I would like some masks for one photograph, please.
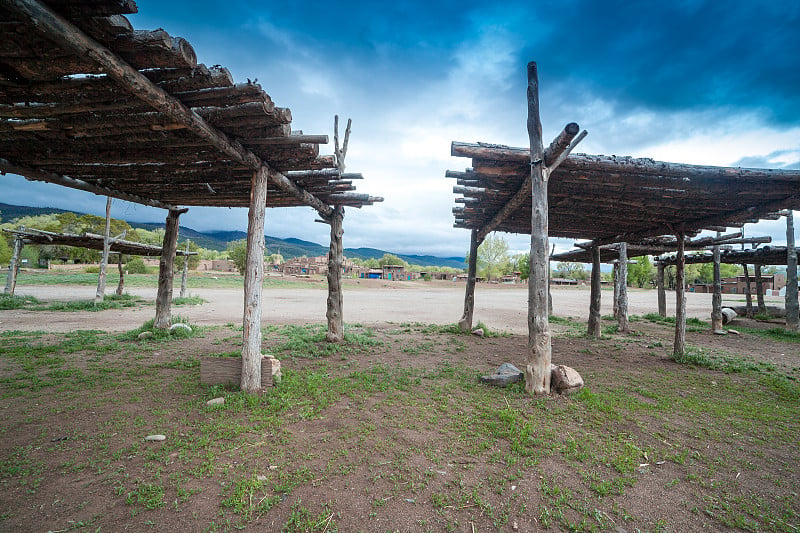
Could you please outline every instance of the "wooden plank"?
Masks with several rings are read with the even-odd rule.
[[[542,129],[539,112],[538,75],[536,62],[529,62],[528,67],[528,84],[527,91],[528,113],[527,127],[530,143],[531,203],[531,239],[528,318],[528,346],[525,371],[526,393],[538,395],[550,393],[550,385],[552,349],[548,312],[548,282],[549,260],[547,173],[544,163],[544,151],[542,141]]]
[[[666,311],[666,300],[665,285],[664,272],[665,266],[662,262],[658,262],[657,267],[657,281],[658,303],[658,312],[660,316],[665,317],[667,316]]]
[[[261,391],[261,332],[264,249],[264,224],[267,194],[268,173],[265,167],[261,167],[252,174],[251,199],[248,214],[248,227],[246,260],[244,280],[243,342],[241,368],[241,390],[248,393],[257,393]]]
[[[14,240],[13,254],[8,269],[8,273],[4,293],[9,294],[13,296],[15,291],[17,273],[19,269],[21,251],[23,247],[23,239],[17,235]]]
[[[328,283],[328,291],[326,315],[328,330],[326,336],[327,342],[342,342],[344,338],[343,305],[343,294],[341,282],[343,263],[343,244],[342,240],[343,232],[344,207],[337,206],[329,220],[330,226],[330,240],[327,277]]]
[[[200,382],[205,385],[225,385],[240,386],[243,364],[241,359],[232,357],[222,357],[204,356],[200,358]],[[260,360],[260,389],[265,389],[274,386],[276,381],[273,376],[280,372],[280,362],[271,356],[265,355]]]

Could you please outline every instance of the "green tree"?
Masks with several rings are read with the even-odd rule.
[[[189,269],[196,270],[200,261],[200,247],[190,240],[189,243],[189,252],[198,252],[197,255],[193,255],[189,256]],[[174,269],[181,272],[183,268],[184,256],[176,255],[174,263]],[[178,243],[177,249],[185,252],[186,246],[185,240],[183,243]]]
[[[400,265],[408,268],[408,263],[407,263],[395,255],[387,253],[378,261],[378,266],[383,267],[381,266],[394,265]]]
[[[242,240],[232,241],[228,243],[226,251],[229,259],[233,262],[239,273],[243,275],[245,273],[246,263],[246,249],[247,241],[243,238]]]
[[[4,235],[0,235],[0,264],[4,265],[9,264],[12,257],[13,252],[11,247],[6,239]]]
[[[559,278],[579,280],[584,280],[588,279],[588,273],[582,264],[573,262],[559,262],[556,266],[555,272],[553,273],[553,277]]]
[[[641,256],[637,258],[636,263],[628,266],[627,283],[641,288],[650,283],[655,277],[655,270],[650,260],[649,256]]]
[[[494,234],[490,234],[478,248],[477,255],[477,264],[478,276],[491,280],[499,276],[509,260],[508,251],[508,243],[501,237],[499,237]]]
[[[514,271],[520,272],[520,278],[524,280],[529,278],[530,268],[530,254],[523,253],[514,256],[511,260],[511,263],[513,266]]]

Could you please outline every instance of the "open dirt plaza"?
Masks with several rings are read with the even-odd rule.
[[[698,324],[688,326],[689,357],[681,364],[671,359],[673,325],[634,318],[630,335],[616,334],[613,320],[605,319],[600,340],[585,336],[588,289],[554,289],[553,360],[577,368],[587,385],[574,396],[529,397],[520,383],[501,389],[480,384],[477,378],[507,361],[522,368],[526,351],[526,288],[478,284],[475,315],[493,334],[482,338],[453,331],[463,305],[463,284],[348,281],[345,286],[346,340],[341,345],[324,342],[325,286],[321,283],[265,289],[264,350],[280,358],[284,381],[260,396],[199,384],[199,356],[237,356],[242,348],[241,289],[191,289],[207,302],[173,309],[196,327],[194,333],[137,340],[137,333],[154,312],[152,304],[97,312],[0,310],[0,529],[4,531],[454,531],[729,531],[797,531],[800,481],[797,465],[800,347],[796,339],[759,334],[780,324],[737,319],[740,335],[715,336]],[[18,293],[43,299],[90,299],[93,286],[18,286]],[[630,313],[641,317],[656,310],[656,291],[630,291]],[[688,294],[689,317],[708,319],[710,294]],[[129,291],[152,300],[156,290],[131,287]],[[610,315],[610,291],[603,291],[603,315]],[[225,404],[209,406],[205,402],[221,396]],[[154,433],[166,440],[146,441]]]

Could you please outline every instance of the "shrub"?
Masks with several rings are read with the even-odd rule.
[[[125,270],[130,274],[147,274],[147,268],[142,258],[140,257],[134,257],[129,260],[125,265]]]
[[[97,265],[91,265],[84,268],[84,272],[87,273],[92,274],[101,272],[100,271],[100,267]]]

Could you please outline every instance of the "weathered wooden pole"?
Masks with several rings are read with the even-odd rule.
[[[665,279],[665,265],[661,262],[657,262],[657,281],[658,303],[658,312],[660,316],[665,317],[667,316],[666,311],[666,302]]]
[[[619,262],[615,261],[612,266],[613,286],[613,292],[612,313],[614,318],[618,318],[619,310],[619,274],[620,276]]]
[[[721,273],[720,268],[721,254],[720,245],[715,245],[713,248],[713,287],[712,302],[711,325],[712,331],[718,331],[722,330],[723,319],[722,318]],[[718,237],[720,232],[716,232]]]
[[[761,268],[762,265],[759,263],[755,263],[754,266],[756,285],[757,309],[759,314],[764,315],[767,313],[764,297],[763,278]]]
[[[800,306],[798,302],[798,265],[795,244],[795,240],[793,218],[793,212],[790,210],[786,212],[787,226],[787,280],[785,301],[786,317],[786,327],[788,331],[800,331]]]
[[[621,242],[619,245],[619,283],[618,298],[619,298],[617,319],[618,323],[618,330],[621,334],[630,332],[628,317],[627,271],[628,269],[627,243]]]
[[[684,288],[685,284],[685,234],[681,232],[676,233],[677,241],[677,251],[675,264],[676,270],[676,299],[675,334],[673,355],[678,356],[684,356],[686,349],[685,335],[686,331],[686,301]]]
[[[187,239],[185,248],[185,252],[183,266],[181,283],[180,298],[186,298],[188,276],[189,256],[189,249],[190,243],[189,239]]]
[[[599,339],[601,335],[601,292],[600,251],[599,247],[595,246],[591,248],[592,260],[591,280],[590,291],[590,306],[588,326],[587,334]]]
[[[548,311],[548,272],[549,268],[548,211],[548,172],[544,165],[543,157],[542,128],[540,120],[537,64],[531,61],[527,66],[528,76],[527,96],[528,108],[527,128],[530,142],[531,194],[531,241],[528,320],[528,351],[525,371],[526,391],[531,394],[546,394],[550,392],[551,363],[552,351]]]
[[[16,284],[17,275],[20,263],[20,257],[23,246],[23,238],[17,234],[14,239],[14,244],[12,258],[9,267],[4,293],[14,295]]]
[[[474,307],[474,297],[476,281],[477,259],[478,248],[480,244],[478,237],[478,229],[472,229],[470,237],[470,247],[468,259],[468,275],[466,283],[463,315],[458,323],[459,329],[464,332],[468,332],[472,331]]]
[[[121,252],[116,255],[118,255],[118,260],[117,264],[118,266],[119,278],[118,285],[116,291],[116,295],[119,296],[123,295],[124,284],[123,255]]]
[[[264,250],[265,244],[264,225],[269,173],[264,167],[253,173],[248,218],[248,229],[245,273],[244,278],[243,346],[242,351],[242,363],[241,390],[248,393],[256,393],[261,391],[261,338],[262,297],[264,266]]]
[[[328,287],[327,310],[326,314],[328,327],[326,338],[327,342],[341,342],[344,338],[343,303],[343,294],[341,281],[343,264],[343,229],[344,207],[336,206],[333,213],[329,219],[330,227],[330,242],[328,258],[328,270],[327,275]]]
[[[751,288],[751,279],[749,273],[749,269],[747,264],[743,262],[742,266],[744,274],[745,280],[746,309],[746,318],[753,318],[754,315]]]
[[[110,195],[107,199],[106,210],[105,225],[103,239],[103,249],[100,266],[97,288],[94,303],[99,303],[104,300],[104,296],[106,281],[106,274],[110,245],[110,212],[112,201]]]
[[[178,236],[179,216],[188,210],[170,209],[166,219],[164,236],[159,264],[159,271],[158,288],[156,302],[156,313],[154,323],[154,328],[165,329],[171,326],[171,305],[173,290],[173,268]]]

